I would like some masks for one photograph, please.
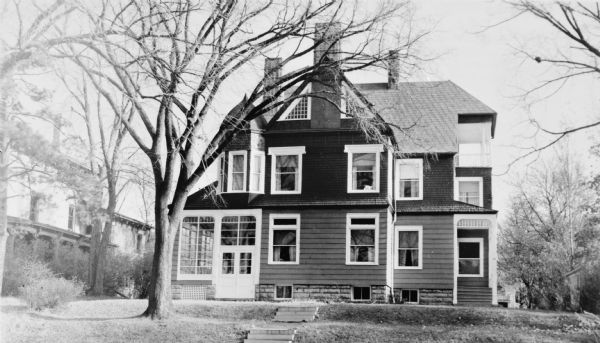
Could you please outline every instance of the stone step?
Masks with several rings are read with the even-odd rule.
[[[244,343],[291,343],[293,342],[296,331],[295,329],[273,328],[259,328],[255,329],[251,329],[247,337],[244,341]]]
[[[289,306],[287,307],[282,307],[278,308],[278,311],[283,312],[306,312],[310,311],[314,312],[318,309],[317,308],[316,306]]]
[[[287,306],[287,307],[279,307],[275,316],[274,321],[283,322],[306,322],[314,320],[319,307],[313,306]]]

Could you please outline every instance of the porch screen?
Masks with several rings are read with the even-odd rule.
[[[181,274],[190,274],[194,275],[211,274],[212,270],[212,263],[214,236],[214,217],[184,217],[180,233],[180,244],[179,251],[180,257],[179,270]]]
[[[256,220],[254,216],[227,216],[222,218],[221,229],[221,245],[255,245],[256,225]]]

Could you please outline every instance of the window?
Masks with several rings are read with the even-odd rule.
[[[222,155],[219,157],[218,166],[218,180],[217,193],[221,193],[226,191],[225,187],[226,187],[228,179],[227,177],[227,173],[225,173],[226,167],[227,158]]]
[[[477,206],[483,206],[483,178],[479,177],[456,177],[455,180],[455,200],[463,202]]]
[[[484,266],[483,261],[483,238],[458,238],[459,266],[459,276],[483,277],[484,272],[483,269]]]
[[[310,84],[302,93],[300,98],[295,99],[281,117],[281,120],[303,120],[310,119],[311,105],[310,97],[306,95],[310,93]]]
[[[74,227],[76,212],[75,206],[73,205],[69,205],[68,210],[68,221],[67,226],[69,230],[73,231]]]
[[[377,242],[378,232],[378,214],[347,214],[347,221],[346,250],[346,264],[369,264],[373,265],[378,263],[378,246]]]
[[[241,245],[245,246],[250,245],[255,245],[256,225],[256,220],[254,216],[226,216],[222,218],[221,227],[221,245]]]
[[[378,144],[372,145],[345,145],[345,151],[348,155],[347,191],[350,193],[370,193],[379,191],[380,152],[383,152],[383,145]]]
[[[414,289],[403,289],[401,292],[402,301],[403,303],[407,303],[418,304],[419,300],[419,291]]]
[[[299,264],[299,238],[300,216],[296,214],[286,215],[281,215],[277,214],[270,217],[270,229],[269,260],[269,264]]]
[[[249,191],[256,193],[264,193],[264,171],[265,167],[264,152],[251,152],[250,169],[250,184]]]
[[[275,287],[275,299],[292,299],[292,295],[293,289],[292,285],[280,286],[279,285]]]
[[[42,195],[36,192],[32,192],[31,196],[30,197],[30,206],[29,219],[33,222],[38,222],[39,220],[40,205],[42,200]],[[72,229],[72,225],[68,228]]]
[[[252,253],[246,252],[248,253],[240,253],[240,260],[239,265],[240,271],[239,269],[239,274],[251,274],[252,272]]]
[[[367,301],[371,299],[371,291],[370,287],[353,287],[352,290],[352,300],[357,301]]]
[[[423,200],[423,159],[400,159],[396,161],[397,180],[396,183],[396,200]]]
[[[422,235],[422,227],[418,226],[396,226],[396,241],[397,245],[396,250],[396,261],[395,265],[397,269],[422,269],[422,246],[423,242]]]
[[[302,168],[302,155],[305,154],[305,146],[299,146],[297,147],[283,147],[269,148],[269,154],[272,155],[271,166],[271,194],[301,194]]]
[[[228,177],[228,183],[227,192],[246,192],[246,169],[247,171],[246,159],[247,151],[230,151],[229,154]]]
[[[180,231],[179,248],[179,274],[190,275],[204,275],[212,273],[213,248],[214,242],[214,221],[213,217],[184,217]]]
[[[223,253],[222,260],[222,274],[234,274],[234,267],[235,263],[234,258],[234,253],[232,252],[225,252],[227,253]]]

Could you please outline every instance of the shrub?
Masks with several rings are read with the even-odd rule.
[[[21,296],[30,308],[36,310],[41,310],[45,308],[54,308],[70,301],[83,294],[84,288],[84,284],[75,280],[68,280],[61,277],[50,277],[47,278],[36,280],[22,288],[21,292]]]
[[[125,297],[146,298],[150,279],[152,264],[153,252],[147,252],[140,256],[118,252],[119,251],[110,251],[106,259],[104,281],[105,294],[113,294],[117,293]]]
[[[58,250],[58,258],[51,263],[50,267],[55,273],[69,280],[74,279],[82,281],[88,280],[89,266],[89,254],[82,251],[79,248],[67,245],[61,245]]]
[[[589,263],[583,270],[580,299],[580,304],[582,309],[593,313],[600,314],[600,262],[594,261],[593,263]]]

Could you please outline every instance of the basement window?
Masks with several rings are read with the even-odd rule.
[[[284,286],[276,286],[275,291],[275,299],[292,299],[292,286],[290,285],[286,285]]]
[[[414,304],[418,304],[419,302],[419,291],[415,289],[404,289],[401,291],[402,301],[403,303]]]
[[[352,300],[357,301],[367,301],[371,300],[371,291],[370,287],[353,287],[352,290]]]

